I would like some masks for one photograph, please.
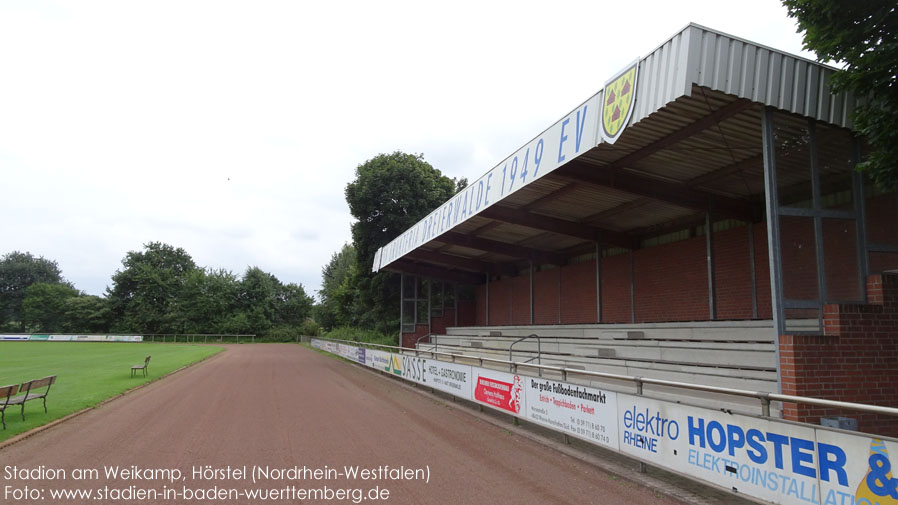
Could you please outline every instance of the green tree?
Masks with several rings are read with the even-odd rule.
[[[67,300],[79,297],[80,292],[68,285],[39,282],[30,285],[25,291],[26,295],[22,303],[23,321],[26,331],[33,332],[65,332],[65,316]]]
[[[106,299],[92,295],[81,295],[64,300],[64,331],[68,333],[104,333],[109,331],[111,320],[111,312]]]
[[[240,289],[239,281],[235,275],[229,271],[222,269],[217,270],[197,269],[187,273],[177,306],[179,313],[178,321],[183,331],[189,333],[225,333],[229,330],[227,322],[236,308],[238,296]]]
[[[387,244],[453,195],[457,187],[467,183],[444,176],[423,159],[423,155],[398,152],[381,154],[358,166],[355,173],[355,180],[347,185],[345,192],[351,214],[356,220],[352,225],[353,246],[356,252],[356,269],[350,284],[354,290],[352,304],[352,324],[388,333],[396,332],[399,322],[399,277],[388,272],[370,273],[376,250]]]
[[[238,297],[240,309],[245,315],[252,333],[259,334],[265,334],[274,325],[278,306],[278,296],[282,287],[280,281],[274,276],[256,267],[249,267],[245,273],[240,283],[240,291]]]
[[[306,292],[301,284],[290,283],[282,286],[278,297],[278,304],[275,321],[276,325],[301,326],[312,313],[313,300]]]
[[[790,16],[797,19],[800,32],[804,32],[804,46],[817,54],[818,60],[844,63],[845,67],[833,76],[833,92],[849,91],[862,100],[853,117],[856,129],[868,139],[872,148],[866,160],[859,165],[860,169],[868,172],[878,185],[886,189],[895,189],[898,185],[898,81],[898,9],[894,0],[868,0],[855,2],[840,0],[782,0]]]
[[[350,244],[344,244],[340,251],[333,254],[329,263],[322,268],[322,288],[318,291],[319,303],[316,309],[316,320],[325,329],[330,330],[338,326],[350,325],[350,310],[354,303],[352,295],[354,291],[350,283],[355,275],[356,255],[354,247]]]
[[[189,275],[198,268],[188,253],[181,248],[159,242],[146,243],[143,251],[129,251],[122,262],[124,267],[114,273],[112,280],[112,287],[107,289],[107,295],[113,315],[117,320],[116,331],[155,333],[173,333],[183,331],[180,326],[178,305],[183,288]]]
[[[28,252],[13,251],[4,255],[0,260],[0,328],[10,331],[24,331],[23,316],[23,303],[26,297],[26,289],[36,283],[61,284],[69,285],[63,278],[57,262],[40,257],[36,257]]]

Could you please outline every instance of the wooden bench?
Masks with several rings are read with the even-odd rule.
[[[5,419],[5,411],[9,404],[10,399],[18,392],[19,385],[17,384],[0,387],[0,423],[2,423],[3,429],[6,430]]]
[[[146,355],[143,365],[135,365],[131,367],[131,377],[133,378],[137,370],[142,370],[145,378],[147,375],[147,367],[151,357],[150,355]]]
[[[47,414],[46,398],[52,385],[55,383],[56,375],[39,379],[35,379],[21,384],[19,388],[19,393],[25,393],[9,399],[9,405],[21,405],[21,415],[24,422],[25,419],[24,410],[26,402],[31,400],[42,399],[45,412]],[[41,387],[46,389],[41,391]]]

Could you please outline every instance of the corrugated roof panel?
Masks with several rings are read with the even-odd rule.
[[[531,237],[536,233],[541,233],[529,227],[503,223],[502,225],[488,230],[478,235],[479,237],[487,239],[510,243],[516,243]]]
[[[527,240],[523,241],[522,245],[528,247],[546,251],[561,251],[583,243],[583,240],[556,234],[547,233],[534,236]]]
[[[685,182],[752,157],[756,153],[743,145],[760,144],[758,112],[762,106],[768,106],[842,127],[851,128],[850,114],[855,104],[854,97],[847,94],[831,95],[829,82],[836,69],[696,25],[690,24],[640,60],[632,115],[627,129],[613,146],[600,142],[594,148],[576,152],[581,158],[601,165],[610,163],[664,138],[737,98],[748,99],[760,105],[749,111],[744,111],[731,123],[725,121],[676,144],[634,163],[635,169],[670,180]],[[449,202],[378,252],[374,270],[435,239],[428,232],[434,229],[464,233],[507,233],[506,228],[481,229],[483,220],[468,217],[444,228],[450,215]],[[614,199],[608,192],[599,192],[591,199],[574,191],[555,201],[548,201],[542,213],[577,220],[577,214],[609,207]],[[555,191],[567,182],[548,177],[533,182],[502,198],[490,198],[489,206],[501,200],[504,206],[519,208]],[[729,174],[701,184],[705,188],[730,194],[745,194],[739,186],[739,174]],[[789,182],[804,169],[784,162],[777,170],[782,172],[781,184]],[[659,208],[651,224],[675,218],[680,211]],[[595,110],[602,101],[603,91],[599,91],[583,104]],[[474,191],[469,191],[456,199],[456,209],[470,196],[474,202]],[[623,230],[642,226],[635,213]],[[564,121],[575,121],[581,111],[579,107],[569,113]],[[560,119],[547,131],[555,135],[563,123]],[[632,201],[631,194],[616,201]],[[479,211],[480,194],[476,200]],[[640,207],[640,213],[650,207]]]
[[[641,228],[691,215],[694,211],[678,207],[661,202],[655,201],[650,201],[643,205],[632,208],[619,213],[611,218],[598,223],[602,226],[615,229],[630,230],[637,228]]]
[[[805,116],[844,127],[852,127],[847,112],[854,107],[854,99],[846,93],[831,95],[829,81],[835,69],[807,60],[695,25],[691,25],[683,32],[689,32],[689,42],[696,45],[699,56],[695,60],[697,67],[692,68],[696,84]]]

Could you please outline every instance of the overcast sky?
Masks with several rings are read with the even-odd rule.
[[[418,153],[447,176],[475,179],[602,87],[605,81],[629,62],[652,51],[690,21],[801,56],[801,38],[778,0],[726,1],[455,1],[451,2],[339,1],[79,1],[61,2],[0,0],[0,254],[23,250],[57,261],[65,277],[86,293],[102,295],[125,254],[155,240],[184,248],[199,265],[241,273],[255,265],[287,282],[302,283],[311,295],[320,287],[320,269],[350,237],[350,217],[343,193],[357,166],[377,154],[399,150]]]

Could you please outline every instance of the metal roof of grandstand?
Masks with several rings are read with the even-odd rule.
[[[833,68],[692,24],[607,81],[606,86],[376,253],[373,268],[476,283],[485,272],[502,273],[517,263],[560,264],[575,256],[608,247],[637,248],[640,240],[703,222],[710,208],[716,219],[762,220],[764,206],[762,137],[762,110],[768,106],[790,114],[777,128],[788,128],[791,120],[798,126],[809,117],[821,122],[821,159],[826,155],[826,135],[852,126],[849,118],[855,99],[849,94],[831,95],[829,83]],[[799,184],[808,178],[804,169],[783,164],[777,168],[780,184]]]

